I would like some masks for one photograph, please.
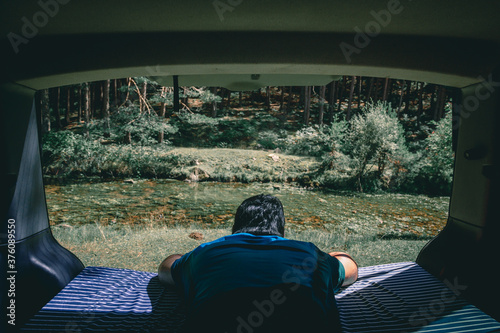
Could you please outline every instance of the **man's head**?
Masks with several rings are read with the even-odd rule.
[[[284,237],[284,231],[285,221],[283,207],[279,199],[270,195],[265,195],[261,194],[247,199],[239,206],[236,213],[235,220],[232,231],[233,233],[249,233],[257,235],[275,235]]]

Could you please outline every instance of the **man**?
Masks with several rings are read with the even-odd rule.
[[[357,264],[348,254],[341,252],[324,253],[311,243],[289,240],[284,238],[285,219],[282,204],[277,198],[269,195],[258,195],[247,199],[238,207],[231,235],[201,245],[193,251],[183,255],[175,254],[168,257],[161,263],[158,274],[161,283],[178,288],[188,309],[188,315],[185,327],[186,332],[231,332],[246,333],[263,332],[338,332],[340,328],[334,294],[341,286],[347,286],[357,280]]]

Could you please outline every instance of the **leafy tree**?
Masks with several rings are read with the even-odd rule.
[[[171,136],[177,132],[177,128],[173,126],[164,118],[159,116],[153,112],[141,112],[139,105],[132,105],[130,106],[122,106],[110,116],[110,122],[112,126],[108,135],[110,139],[116,142],[120,142],[125,139],[126,143],[133,143],[141,145],[150,145],[158,143],[158,137],[159,133],[164,133]],[[94,137],[99,137],[103,136],[101,123],[107,119],[94,120],[90,127]],[[164,143],[170,143],[166,139]]]
[[[415,161],[408,165],[408,174],[405,182],[401,185],[401,190],[412,192],[443,195],[450,195],[451,191],[453,176],[454,153],[452,150],[452,114],[448,109],[444,117],[438,122],[433,121],[428,124],[436,128],[423,141],[421,145],[422,149],[416,155]]]
[[[352,163],[352,171],[357,182],[359,191],[363,191],[362,181],[375,167],[378,168],[378,179],[381,178],[387,165],[393,160],[397,160],[401,151],[405,146],[403,131],[395,114],[389,104],[380,101],[374,104],[369,102],[364,108],[362,113],[354,116],[351,120],[350,127],[346,136],[346,151],[351,159]]]

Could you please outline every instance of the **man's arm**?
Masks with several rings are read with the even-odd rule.
[[[342,264],[344,268],[345,272],[345,278],[343,283],[342,286],[347,286],[353,283],[357,280],[358,276],[358,268],[357,264],[351,256],[346,253],[342,252],[332,252],[328,254],[338,259]]]
[[[169,256],[165,259],[163,261],[160,265],[158,269],[158,275],[160,283],[167,286],[175,286],[175,283],[172,277],[171,270],[172,264],[178,259],[182,257],[182,255],[178,254],[174,254]]]

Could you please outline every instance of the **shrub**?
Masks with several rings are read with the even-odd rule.
[[[69,131],[60,131],[58,132],[50,132],[44,135],[43,139],[42,162],[44,173],[49,174],[60,174],[65,175],[99,171],[105,157],[102,145],[98,142],[85,137],[85,136]]]
[[[316,125],[302,128],[293,135],[288,137],[286,149],[286,153],[290,154],[307,156],[322,157],[329,153],[339,152],[343,149],[345,132],[346,132],[347,124],[345,121],[336,119],[330,126],[320,126]]]
[[[355,115],[351,121],[350,127],[346,135],[345,150],[351,159],[353,176],[357,179],[358,190],[363,191],[363,180],[376,168],[378,181],[382,180],[386,167],[390,165],[392,161],[397,161],[406,149],[402,128],[395,114],[388,103],[377,102],[376,104],[369,103],[364,108],[362,113]],[[365,180],[370,184],[370,188],[379,188],[374,182],[372,175]]]
[[[256,134],[256,129],[254,125],[254,121],[249,120],[240,118],[235,120],[220,120],[218,124],[217,132],[213,139],[213,144],[217,145],[221,143],[226,143],[228,147],[237,147],[243,143],[248,142],[252,140]]]
[[[450,195],[451,191],[453,176],[453,172],[454,154],[452,150],[452,121],[451,112],[447,111],[444,118],[437,122],[432,122],[430,126],[435,126],[435,128],[422,143],[422,147],[421,151],[415,154],[413,159],[407,163],[408,172],[404,179],[399,186],[400,190],[413,193],[423,193],[437,195]]]
[[[180,146],[194,146],[209,147],[213,145],[214,140],[219,133],[218,127],[220,120],[219,118],[212,118],[198,113],[180,112],[172,121],[172,125],[178,129],[177,135],[175,137],[175,145]]]
[[[275,149],[280,148],[278,149],[284,150],[286,143],[287,132],[283,130],[279,131],[273,131],[267,130],[269,131],[263,131],[258,133],[257,140],[257,144],[261,147],[265,149]]]
[[[143,145],[150,145],[158,143],[158,136],[160,132],[163,132],[166,138],[164,141],[165,144],[170,144],[169,137],[177,132],[177,128],[168,123],[166,119],[157,115],[152,112],[141,112],[137,105],[122,106],[110,116],[110,123],[114,125],[110,128],[109,139],[120,142],[125,141],[130,137],[132,143]],[[93,122],[89,127],[91,134],[95,137],[102,137],[106,134],[103,130],[105,120],[101,119]]]

